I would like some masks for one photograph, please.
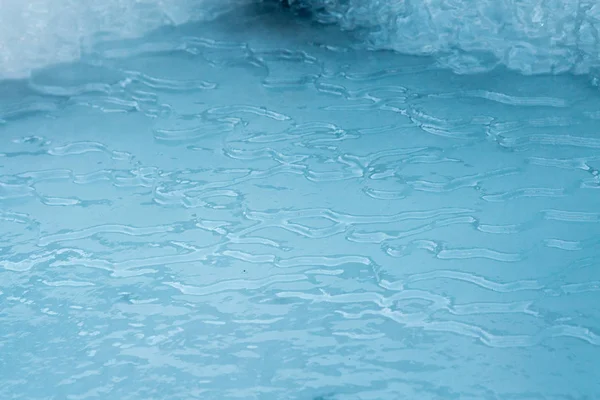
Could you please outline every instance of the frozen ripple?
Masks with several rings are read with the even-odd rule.
[[[525,77],[505,72],[471,76],[454,75],[425,59],[357,49],[334,27],[317,27],[282,14],[228,15],[214,24],[189,25],[168,31],[157,41],[115,43],[88,61],[41,71],[26,82],[0,83],[0,115],[0,397],[10,399],[204,399],[221,398],[260,399],[580,399],[600,397],[597,361],[600,357],[599,193],[600,145],[597,138],[600,101],[594,88],[572,77]]]

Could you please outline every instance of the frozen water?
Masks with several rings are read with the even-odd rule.
[[[366,44],[379,49],[393,49],[406,54],[435,56],[440,64],[462,74],[487,71],[501,65],[525,74],[540,74],[569,72],[577,74],[597,73],[600,63],[600,3],[592,0],[322,0],[297,0],[291,3],[314,11],[320,20],[337,24],[344,29],[359,33]],[[93,50],[96,43],[110,38],[117,39],[139,37],[159,27],[176,26],[191,21],[211,20],[229,10],[265,0],[106,0],[102,2],[86,0],[0,0],[0,78],[21,78],[29,76],[31,71],[57,62],[72,61]]]
[[[324,16],[350,30],[361,29],[366,30],[368,38],[375,47],[393,49],[407,54],[435,55],[440,63],[460,73],[475,73],[492,69],[501,65],[525,74],[540,74],[570,72],[578,74],[586,74],[600,67],[600,3],[594,0],[385,0],[305,0],[316,9],[324,9]]]
[[[92,51],[95,43],[111,39],[115,40],[139,37],[155,29],[166,26],[175,26],[191,21],[209,20],[233,8],[249,2],[249,0],[104,0],[100,1],[80,0],[0,0],[0,79],[28,77],[33,70],[57,63],[75,61],[88,52]]]
[[[440,57],[420,57],[364,49],[336,24],[321,26],[266,5],[253,5],[211,17],[210,21],[174,24],[124,40],[96,41],[92,50],[71,61],[35,70],[28,79],[0,81],[0,399],[391,399],[579,399],[600,397],[600,274],[599,270],[600,100],[589,76],[561,75],[528,76],[502,68],[481,74],[459,75],[440,65]]]

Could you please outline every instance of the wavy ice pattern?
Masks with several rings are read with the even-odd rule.
[[[477,399],[551,400],[600,398],[600,275],[598,253],[600,246],[600,140],[598,136],[600,101],[596,90],[573,76],[525,76],[505,71],[472,76],[455,75],[432,64],[430,59],[353,48],[355,43],[333,26],[317,26],[284,13],[258,11],[227,15],[211,23],[180,26],[152,39],[111,44],[91,64],[73,63],[37,72],[28,81],[2,82],[0,94],[0,399],[62,399],[195,399],[318,400]]]
[[[308,0],[297,0],[294,5],[300,4],[313,10],[321,21],[334,22],[344,29],[362,32],[371,46],[380,49],[392,49],[406,54],[435,56],[440,64],[460,73],[478,73],[501,65],[524,74],[559,73],[568,72],[585,75],[600,66],[600,3],[593,0]],[[107,1],[41,0],[1,0],[0,5],[0,78],[26,78],[32,70],[54,63],[74,60],[93,47],[89,44],[108,37],[115,39],[138,37],[164,25],[176,25],[192,21],[211,19],[229,9],[253,2],[249,0],[111,0]]]

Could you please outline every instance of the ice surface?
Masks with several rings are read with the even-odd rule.
[[[310,8],[323,20],[337,23],[342,28],[359,32],[369,45],[381,49],[393,49],[406,54],[436,56],[440,63],[460,73],[477,73],[502,65],[524,74],[558,73],[567,72],[586,75],[600,67],[600,3],[593,0],[299,0],[292,3]],[[112,0],[102,1],[80,0],[0,0],[0,78],[26,78],[33,69],[58,62],[75,60],[90,47],[89,43],[108,33],[114,38],[137,37],[158,27],[211,18],[231,8],[259,0]]]
[[[57,63],[77,60],[84,53],[97,41],[108,38],[117,39],[139,37],[159,27],[177,25],[187,22],[211,19],[232,7],[236,7],[249,1],[241,0],[39,0],[0,0],[0,79],[28,77],[32,70]]]
[[[175,399],[339,400],[458,399],[600,399],[600,270],[598,266],[600,242],[600,155],[598,91],[585,79],[569,75],[528,76],[504,70],[464,77],[439,68],[434,59],[355,49],[355,42],[335,26],[322,26],[259,7],[203,24],[186,24],[138,39],[105,43],[85,60],[36,71],[30,79],[0,83],[0,399]]]
[[[392,49],[409,54],[435,54],[441,63],[460,73],[474,73],[490,69],[499,64],[525,74],[556,73],[566,72],[587,73],[600,65],[600,3],[594,0],[383,0],[304,0],[314,9],[322,8],[329,17],[348,29],[365,29],[369,39],[375,47]]]

